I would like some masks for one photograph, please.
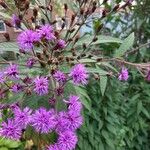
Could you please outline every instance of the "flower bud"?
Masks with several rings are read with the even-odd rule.
[[[117,11],[120,5],[118,4],[115,6],[114,7],[112,11],[114,12]]]
[[[33,14],[35,18],[37,17],[38,13],[37,9],[35,7],[33,10]]]
[[[65,2],[64,7],[65,11],[69,10],[68,9],[68,6]]]
[[[8,8],[5,2],[1,1],[0,0],[0,4],[3,8],[7,9]]]
[[[10,38],[9,33],[5,33],[3,34],[7,41],[10,41]]]
[[[4,19],[4,23],[9,27],[13,27],[13,26],[9,21],[5,20]]]

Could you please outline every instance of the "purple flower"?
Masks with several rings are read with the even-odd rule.
[[[118,79],[121,81],[127,81],[129,77],[128,73],[128,69],[126,68],[122,68],[121,73],[120,71]]]
[[[5,81],[5,76],[3,75],[6,75],[2,72],[0,72],[0,83],[4,83]]]
[[[34,81],[35,86],[34,90],[37,94],[41,96],[42,95],[48,94],[48,90],[49,86],[47,77],[36,77]]]
[[[60,71],[56,71],[53,75],[53,77],[54,77],[56,81],[61,82],[65,82],[66,81],[66,77],[64,73]]]
[[[35,129],[37,132],[43,133],[47,133],[51,131],[55,128],[56,124],[56,121],[55,114],[54,110],[47,111],[45,108],[40,108],[40,109],[35,111],[35,112],[32,116],[31,124]]]
[[[71,95],[69,98],[68,104],[69,104],[68,110],[71,112],[72,110],[72,112],[76,112],[76,113],[80,114],[82,108],[82,104],[79,100],[79,97],[74,95]]]
[[[20,26],[21,19],[20,21],[19,17],[14,14],[12,16],[12,23],[14,26],[18,26],[19,25]]]
[[[59,39],[56,45],[57,48],[60,49],[64,49],[66,46],[66,42],[64,40],[60,39],[60,41]]]
[[[26,51],[30,51],[33,47],[35,42],[39,41],[40,40],[39,35],[35,32],[31,30],[27,30],[23,32],[19,35],[17,41],[18,39],[18,43],[21,50],[22,49]]]
[[[147,80],[150,81],[150,70],[149,70],[146,77]]]
[[[55,106],[57,100],[53,97],[52,96],[49,100],[50,105]]]
[[[87,84],[87,82],[88,76],[87,71],[84,65],[82,64],[76,64],[71,70],[71,71],[69,75],[73,80],[74,84],[76,85],[83,84],[83,85]]]
[[[57,117],[57,124],[56,129],[58,133],[62,132],[66,130],[69,130],[74,131],[79,128],[82,124],[83,120],[81,115],[78,113],[70,111],[66,112],[60,112],[58,116]]]
[[[83,118],[82,117],[78,112],[73,111],[69,111],[67,112],[68,126],[69,130],[72,130],[73,131],[79,128],[81,127],[79,126],[81,126],[83,122]]]
[[[18,70],[18,65],[14,64],[10,64],[6,69],[5,74],[10,77],[13,78],[18,78],[19,71]]]
[[[22,110],[18,107],[16,107],[13,109],[14,115],[16,122],[18,122],[18,123],[22,129],[25,129],[30,122],[32,118],[31,117],[32,110],[27,107]]]
[[[33,66],[36,62],[36,60],[32,58],[29,58],[26,63],[26,65],[28,68],[32,68]]]
[[[16,121],[10,119],[8,120],[6,121],[8,122],[2,122],[0,131],[0,135],[10,139],[17,140],[19,140],[21,136],[22,131],[20,127]]]
[[[40,37],[41,38],[45,38],[47,40],[51,40],[55,39],[55,37],[53,33],[53,29],[52,26],[51,26],[48,24],[47,24],[43,26],[37,31]]]
[[[60,150],[62,149],[59,149],[58,145],[56,144],[52,145],[50,145],[47,150]]]
[[[59,134],[58,142],[57,143],[59,148],[61,148],[61,150],[71,150],[75,149],[76,145],[78,140],[76,134],[74,132],[70,131],[66,131],[64,132],[63,132]]]
[[[61,132],[66,131],[64,130],[68,129],[69,120],[67,118],[67,113],[65,112],[60,112],[57,116],[57,121],[56,130],[58,133]]]
[[[14,84],[11,88],[11,91],[15,93],[21,92],[23,88],[23,86],[18,83]]]

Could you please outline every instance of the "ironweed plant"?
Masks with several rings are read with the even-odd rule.
[[[101,3],[93,0],[77,0],[73,1],[76,7],[76,11],[72,10],[67,4],[64,4],[64,13],[60,30],[56,30],[55,25],[58,22],[53,17],[56,12],[53,10],[55,3],[50,1],[46,5],[42,5],[39,1],[35,1],[35,5],[33,9],[30,9],[30,1],[26,0],[14,0],[11,5],[3,1],[0,1],[1,6],[8,10],[12,15],[11,20],[5,19],[4,21],[6,25],[13,28],[16,27],[22,30],[17,39],[17,43],[19,47],[19,59],[11,62],[1,59],[0,64],[1,68],[0,73],[0,79],[1,119],[0,135],[5,138],[24,141],[31,140],[37,149],[60,150],[71,150],[75,149],[78,139],[76,132],[82,125],[84,119],[81,114],[82,108],[83,106],[89,109],[87,102],[80,97],[81,93],[84,94],[83,89],[88,83],[90,77],[98,80],[100,79],[102,84],[101,89],[102,95],[104,94],[107,82],[107,77],[114,77],[121,81],[127,81],[129,77],[127,66],[135,67],[141,72],[143,76],[150,80],[149,63],[135,63],[129,62],[124,59],[128,56],[128,50],[132,47],[134,40],[134,35],[132,34],[123,41],[119,40],[115,38],[105,37],[105,39],[99,38],[99,34],[103,27],[103,23],[106,17],[112,14],[131,6],[132,1],[128,0],[123,4],[116,4],[108,9],[102,8],[99,18],[103,22],[96,26],[94,36],[80,36],[79,32],[82,26],[86,24],[88,19],[102,6],[108,5],[106,0]],[[96,49],[98,44],[105,40],[107,42],[122,43],[119,49],[116,50],[113,56],[109,57],[102,53],[96,51]],[[68,28],[66,28],[66,17],[71,14]],[[36,23],[40,13],[43,17],[40,24]],[[5,33],[4,35],[7,40],[10,40],[9,34]],[[32,12],[30,18],[26,17],[27,12]],[[117,71],[119,66],[120,73]],[[17,8],[14,10],[11,8]]]

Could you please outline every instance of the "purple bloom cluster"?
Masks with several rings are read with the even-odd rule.
[[[65,112],[60,112],[57,114],[54,109],[47,110],[44,108],[40,108],[37,110],[33,111],[27,107],[22,110],[23,109],[20,109],[18,105],[11,106],[11,109],[14,114],[14,118],[9,119],[5,122],[2,122],[0,130],[0,135],[10,139],[17,140],[19,140],[21,137],[23,129],[25,129],[28,125],[32,126],[35,130],[36,132],[43,133],[49,133],[55,130],[58,134],[58,136],[57,143],[48,147],[48,150],[74,150],[78,140],[75,131],[81,126],[82,122],[81,111],[82,105],[80,101],[78,96],[71,95],[67,101],[64,102],[66,102],[68,106],[68,110]]]
[[[52,145],[49,146],[48,150],[70,150],[74,149],[76,145],[78,140],[77,141],[77,137],[75,133],[75,132],[82,124],[83,120],[81,114],[82,105],[80,101],[78,96],[71,95],[68,101],[64,101],[68,104],[68,111],[64,112],[60,112],[57,116],[57,119],[56,130],[59,136],[56,144]]]
[[[53,31],[52,25],[51,27],[49,24],[47,24],[43,26],[37,31],[40,38],[43,39],[43,38],[47,40],[54,40],[55,38]]]
[[[0,130],[0,135],[10,139],[18,140],[21,136],[21,132],[22,130],[18,123],[19,122],[14,121],[16,120],[8,119],[7,122],[2,122]]]
[[[23,86],[18,83],[14,84],[11,88],[12,92],[17,93],[22,91],[23,87]]]
[[[87,84],[87,82],[88,76],[87,71],[84,65],[82,64],[78,64],[74,66],[71,71],[69,75],[73,80],[73,83],[76,85],[83,84],[83,85]]]
[[[73,150],[74,149],[76,145],[78,140],[76,134],[74,132],[70,131],[66,131],[64,132],[59,134],[58,142],[54,145],[49,145],[51,146],[47,149],[50,150]]]
[[[27,107],[22,110],[18,107],[15,107],[13,110],[16,122],[22,127],[20,128],[24,128],[23,129],[27,127],[27,126],[30,122],[31,120],[31,116],[32,110],[31,109]]]
[[[62,82],[62,83],[66,81],[66,76],[63,72],[59,71],[57,71],[53,74],[53,78],[54,77],[56,81],[61,82]]]
[[[43,133],[47,133],[51,131],[55,128],[56,123],[55,112],[54,110],[47,111],[45,108],[39,108],[41,109],[34,111],[36,112],[32,115],[32,119],[31,124],[35,129],[37,132]]]
[[[15,79],[13,78],[18,78],[19,73],[18,69],[18,65],[14,64],[10,64],[6,69],[4,73],[5,73],[5,75],[9,77]]]
[[[121,81],[127,81],[129,77],[128,73],[128,69],[126,68],[122,68],[121,73],[120,71],[118,79]]]
[[[18,39],[18,44],[20,48],[21,49],[22,49],[28,52],[29,51],[32,49],[33,49],[34,45],[34,43],[39,41],[40,39],[40,38],[37,32],[30,30],[26,30],[19,35],[17,41]]]
[[[34,90],[37,94],[41,96],[42,95],[48,94],[48,87],[49,89],[48,79],[45,77],[38,77],[34,79],[34,82],[35,86]]]

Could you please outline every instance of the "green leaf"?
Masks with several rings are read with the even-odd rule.
[[[91,45],[96,45],[104,43],[122,43],[122,39],[121,41],[120,39],[109,36],[100,35],[96,37],[99,39],[97,41],[92,43]],[[83,43],[87,43],[87,38],[89,42],[93,40],[94,36],[89,35],[85,35],[87,36],[82,37],[76,45],[78,46],[82,46]]]
[[[119,48],[120,49],[117,49],[115,53],[115,57],[120,57],[124,55],[127,50],[128,50],[133,46],[135,37],[134,38],[134,33],[131,33],[123,42]]]
[[[137,114],[139,115],[142,110],[142,108],[143,106],[141,101],[139,101],[137,105]]]
[[[142,111],[145,116],[149,119],[150,119],[150,115],[148,111],[143,107],[142,106]]]
[[[107,76],[101,76],[100,79],[100,87],[102,95],[103,97],[105,92],[106,89],[107,83],[107,78],[108,80]]]
[[[108,72],[102,69],[98,68],[87,68],[88,72],[91,73],[98,73],[100,75],[107,75],[108,73]]]
[[[86,89],[84,89],[80,87],[75,86],[75,90],[76,92],[80,97],[80,99],[82,103],[85,107],[86,108],[90,111],[91,111],[91,106],[90,99],[88,95],[85,90]]]

